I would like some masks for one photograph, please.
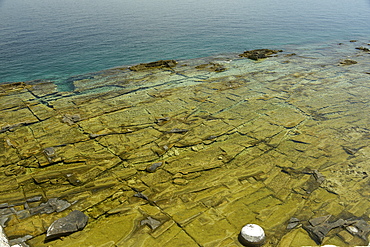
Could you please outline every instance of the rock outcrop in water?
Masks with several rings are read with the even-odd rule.
[[[175,66],[176,66],[177,62],[174,60],[161,60],[159,61],[147,63],[143,63],[129,67],[130,70],[135,71],[140,71],[153,69],[157,68],[171,68]]]
[[[257,60],[269,57],[274,54],[277,54],[278,52],[282,52],[281,50],[277,50],[263,49],[258,49],[254,50],[246,51],[243,53],[238,55],[241,57],[246,57],[252,60]]]

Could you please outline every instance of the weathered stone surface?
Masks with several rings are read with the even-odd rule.
[[[87,216],[83,213],[77,210],[76,210],[74,211],[73,211],[65,217],[59,219],[53,222],[49,227],[46,234],[46,240],[49,240],[61,237],[83,229],[87,223],[88,221],[88,216]]]

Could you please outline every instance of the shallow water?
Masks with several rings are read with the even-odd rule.
[[[369,95],[370,53],[365,49],[370,47],[365,41],[287,47],[275,56],[257,61],[241,58],[236,54],[230,54],[179,61],[176,66],[137,71],[124,67],[88,74],[70,81],[69,91],[59,91],[52,82],[1,85],[0,98],[0,156],[1,168],[0,221],[10,239],[28,235],[33,236],[27,243],[33,246],[241,246],[237,236],[243,225],[254,222],[264,228],[268,237],[265,246],[317,246],[311,230],[318,226],[328,230],[321,240],[322,244],[341,246],[362,246],[368,244],[367,233],[370,229],[369,192]],[[66,237],[44,243],[47,227],[56,219],[68,214],[72,210],[80,210],[89,216],[89,223],[83,230]],[[63,209],[59,212],[46,207],[50,201],[62,203]]]
[[[348,1],[344,0],[334,1],[330,0],[298,1],[289,0],[279,1],[251,1],[239,0],[226,2],[221,0],[187,1],[177,1],[161,0],[157,1],[143,0],[138,1],[116,0],[101,1],[95,0],[67,1],[25,0],[3,0],[0,4],[0,82],[13,81],[24,81],[38,79],[52,79],[62,84],[70,76],[92,72],[119,66],[165,59],[187,59],[258,48],[270,48],[283,49],[286,44],[302,45],[312,43],[337,42],[353,39],[363,39],[369,37],[370,2],[365,0]]]

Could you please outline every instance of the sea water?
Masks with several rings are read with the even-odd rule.
[[[125,0],[65,0],[61,1],[51,0],[0,0],[0,82],[23,81],[39,79],[53,80],[60,84],[71,76],[92,72],[119,66],[165,59],[187,59],[260,48],[283,48],[287,45],[297,46],[317,43],[338,42],[351,39],[370,39],[370,0],[313,0],[309,1],[299,0],[263,0],[259,1],[245,0],[226,1],[222,0],[160,0],[156,1],[146,0],[129,1]]]

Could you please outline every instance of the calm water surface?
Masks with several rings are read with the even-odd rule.
[[[263,0],[259,1],[245,0],[226,1],[222,0],[139,0],[135,1],[121,0],[65,0],[61,1],[49,0],[0,0],[0,82],[45,79],[62,80],[71,76],[118,66],[164,59],[186,59],[258,48],[282,48],[286,45],[304,45],[317,43],[336,42],[352,39],[370,39],[370,0],[279,0]]]

